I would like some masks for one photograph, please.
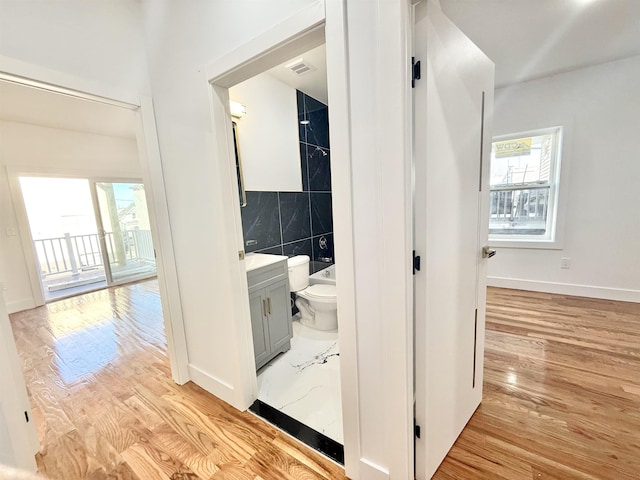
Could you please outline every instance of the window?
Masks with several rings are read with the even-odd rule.
[[[493,138],[490,177],[490,208],[489,237],[491,241],[506,242],[530,242],[552,243],[555,239],[562,131],[562,126],[546,129],[521,133]]]

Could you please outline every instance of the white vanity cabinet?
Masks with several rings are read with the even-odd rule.
[[[286,257],[272,256],[281,258],[273,263],[247,270],[247,276],[249,291],[250,310],[256,367],[257,370],[280,353],[289,350],[292,331],[289,282]]]

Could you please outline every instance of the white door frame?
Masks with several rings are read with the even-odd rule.
[[[225,220],[228,230],[227,240],[231,251],[244,252],[240,208],[237,196],[234,150],[229,108],[229,88],[268,69],[324,43],[326,30],[327,67],[332,164],[332,190],[335,205],[341,206],[333,212],[336,252],[339,259],[340,282],[337,286],[339,321],[340,364],[346,474],[358,478],[360,455],[360,427],[355,309],[354,266],[354,250],[351,199],[351,178],[346,43],[343,2],[328,1],[326,7],[323,1],[318,1],[281,23],[210,64],[206,70],[206,81],[210,84],[209,93],[214,134],[212,151],[216,152],[224,183],[226,204],[232,206],[226,210]],[[258,397],[249,309],[248,290],[244,262],[241,258],[232,274],[234,303],[240,306],[241,319],[235,322],[240,384],[242,388],[240,405],[248,406]]]
[[[172,376],[176,383],[183,384],[189,381],[187,348],[173,244],[154,113],[151,98],[147,95],[123,91],[108,85],[55,71],[36,65],[26,63],[0,55],[0,79],[56,93],[130,109],[137,114],[136,137],[143,182],[148,193],[148,204],[153,243],[155,247],[159,287]],[[35,263],[33,248],[27,249],[25,243],[29,240],[26,212],[22,203],[22,208],[16,207],[21,238],[27,261],[36,306],[44,304],[41,290],[34,285]],[[35,279],[39,287],[39,279]]]

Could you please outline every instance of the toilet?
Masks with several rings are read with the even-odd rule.
[[[336,289],[335,285],[319,284],[309,285],[309,256],[302,255],[288,258],[288,275],[291,292],[296,294],[295,304],[301,313],[300,323],[314,329],[328,331],[337,329],[337,310]]]

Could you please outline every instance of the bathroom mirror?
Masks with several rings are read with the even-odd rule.
[[[245,190],[255,192],[300,192],[305,190],[305,176],[308,172],[305,163],[307,131],[315,126],[305,114],[305,98],[311,98],[308,102],[315,111],[327,107],[326,60],[325,46],[322,45],[233,87],[229,91],[231,101],[244,105],[244,112],[234,117],[238,144],[241,156]],[[328,151],[328,119],[317,118],[315,123],[327,123],[319,126],[318,130],[326,130],[327,141],[317,146]]]
[[[325,49],[322,45],[230,89],[230,99],[242,105],[234,104],[234,126],[239,152],[237,156],[242,224],[246,252],[257,252],[290,256],[307,255],[312,259],[311,270],[316,271],[315,263],[333,263],[333,232],[331,178],[331,164],[325,59]]]

